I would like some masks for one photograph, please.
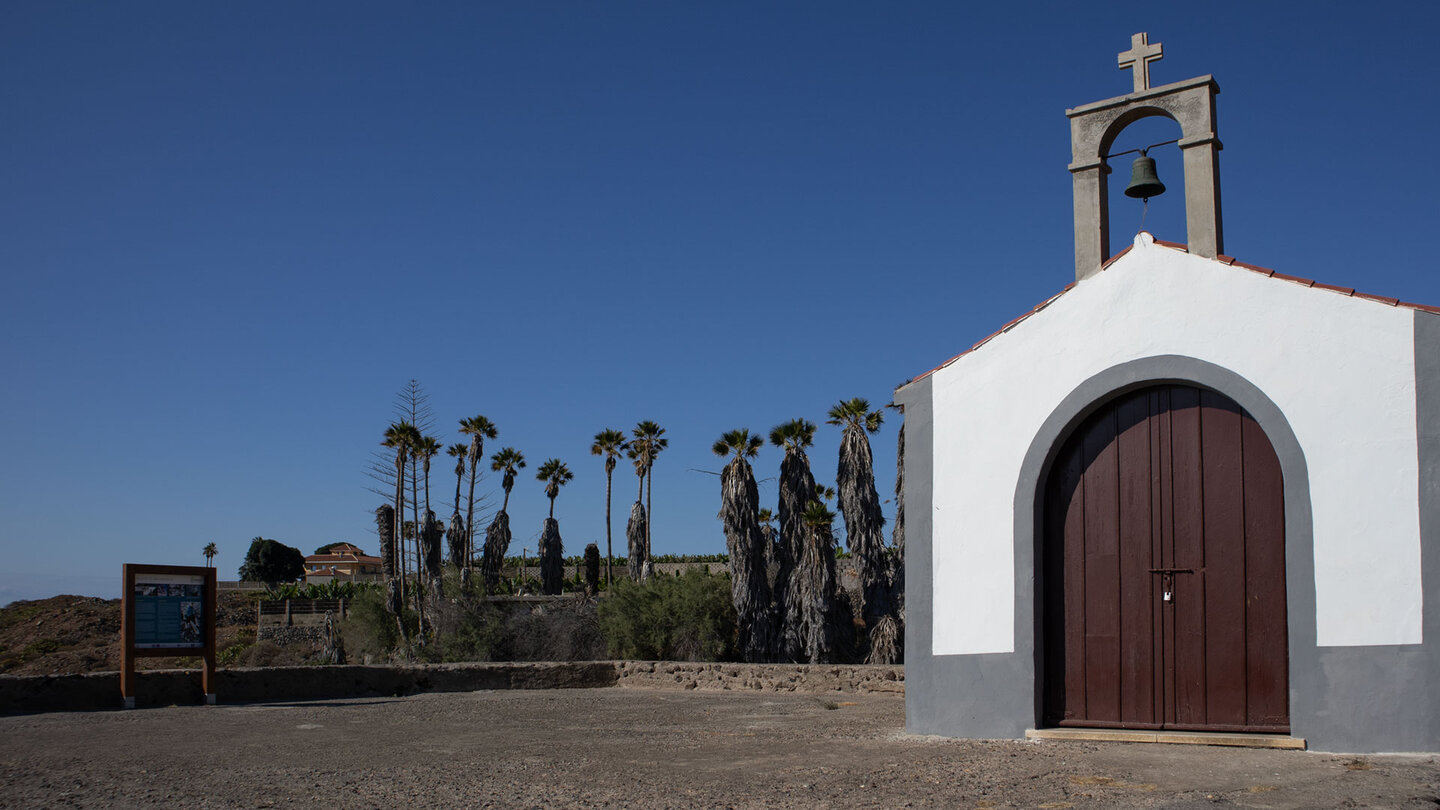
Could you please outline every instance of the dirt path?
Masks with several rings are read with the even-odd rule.
[[[141,806],[194,807],[673,807],[1208,807],[1440,807],[1440,764],[1435,757],[1340,757],[1313,753],[1148,745],[953,741],[905,735],[903,698],[888,696],[819,697],[787,694],[674,692],[615,689],[426,694],[401,698],[0,717],[0,807]]]

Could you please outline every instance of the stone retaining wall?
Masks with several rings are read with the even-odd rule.
[[[269,641],[278,645],[302,644],[316,646],[323,646],[326,640],[323,626],[288,626],[279,625],[257,627],[257,641]]]
[[[345,665],[219,669],[216,690],[220,703],[246,703],[405,695],[424,692],[612,687],[667,689],[793,691],[816,693],[903,693],[903,666],[767,665],[654,662],[547,662],[543,663],[476,663],[413,665]],[[118,672],[81,675],[35,676],[0,676],[0,714],[119,708],[120,700]],[[137,678],[137,706],[148,707],[202,703],[200,672],[193,670],[142,671]]]
[[[618,685],[622,687],[721,691],[748,690],[772,692],[904,693],[904,666],[858,665],[762,665],[722,663],[652,662],[621,661],[614,664],[619,673]]]

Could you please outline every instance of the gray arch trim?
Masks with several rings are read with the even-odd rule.
[[[1313,538],[1308,473],[1303,451],[1282,411],[1263,391],[1239,374],[1211,363],[1187,356],[1167,355],[1139,359],[1114,366],[1087,379],[1060,402],[1036,434],[1022,464],[1015,497],[1016,626],[1030,629],[1027,650],[1032,662],[1032,673],[1043,673],[1044,632],[1040,602],[1044,595],[1043,571],[1037,567],[1043,535],[1041,500],[1049,469],[1062,444],[1080,422],[1116,397],[1140,388],[1170,383],[1190,384],[1225,394],[1252,415],[1270,440],[1279,459],[1284,480],[1286,527],[1286,569],[1292,725],[1294,729],[1299,694],[1311,694],[1304,686],[1304,672],[1312,671],[1316,637]],[[1032,675],[1033,716],[1037,722],[1042,715],[1043,683],[1039,675]]]

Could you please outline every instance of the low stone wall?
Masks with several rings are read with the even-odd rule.
[[[315,646],[323,646],[326,640],[323,626],[259,626],[257,630],[257,641],[268,641],[280,645],[301,644]]]
[[[618,680],[613,662],[546,663],[475,663],[389,666],[379,665],[344,665],[222,669],[217,672],[216,694],[222,704],[404,695],[422,692],[609,687]],[[121,702],[118,672],[79,675],[43,676],[0,676],[0,714],[66,710],[96,710],[118,708]],[[199,670],[155,670],[137,674],[136,704],[142,707],[202,703],[201,678]]]
[[[903,693],[903,667],[875,666],[721,664],[662,662],[548,662],[540,663],[472,663],[416,665],[344,665],[219,669],[216,690],[219,701],[226,704],[406,695],[423,692],[619,687],[660,689],[745,690],[826,693]],[[84,675],[34,676],[0,676],[0,714],[74,710],[93,711],[120,707],[119,673],[110,672]],[[199,670],[156,670],[137,674],[137,706],[148,707],[202,703]]]
[[[621,687],[720,691],[745,690],[774,692],[839,693],[904,693],[904,666],[858,665],[805,665],[661,662],[615,661]]]

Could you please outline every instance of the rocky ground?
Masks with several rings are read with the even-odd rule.
[[[961,741],[905,735],[903,698],[891,695],[818,696],[746,692],[717,693],[611,689],[426,694],[395,698],[0,717],[0,807],[184,806],[189,807],[643,807],[647,808],[1036,807],[1369,807],[1434,808],[1440,805],[1440,765],[1434,757],[1345,757],[1315,753],[1162,745]]]
[[[119,670],[120,666],[120,600],[68,595],[39,600],[14,602],[0,610],[0,674],[17,675],[74,674]],[[302,663],[284,650],[271,645],[256,646],[256,611],[254,597],[245,593],[221,591],[217,604],[217,643],[222,665],[256,665]],[[139,670],[194,666],[199,664],[179,658],[140,658],[136,662]]]

